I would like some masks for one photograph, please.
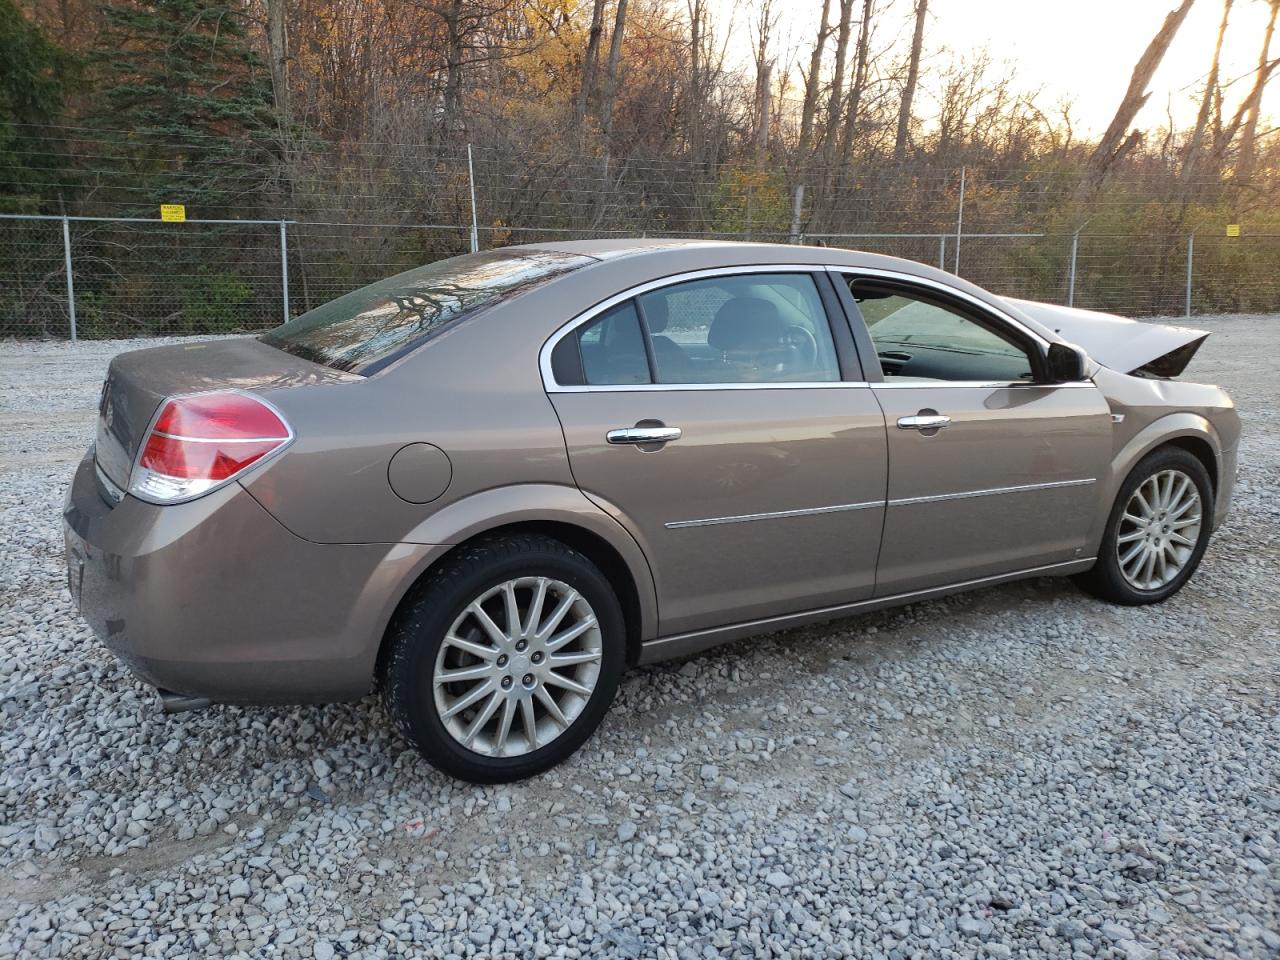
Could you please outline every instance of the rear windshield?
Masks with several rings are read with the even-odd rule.
[[[455,257],[419,267],[360,288],[301,315],[263,335],[262,341],[284,351],[340,370],[371,374],[453,321],[589,263],[594,258],[551,251],[525,250],[492,250]]]

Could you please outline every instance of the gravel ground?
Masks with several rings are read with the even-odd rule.
[[[377,701],[317,708],[214,708],[196,715],[160,716],[154,696],[105,653],[69,608],[61,557],[59,510],[72,468],[91,435],[96,395],[109,356],[139,343],[4,343],[0,370],[0,956],[94,957],[244,955],[256,957],[525,956],[712,957],[1089,957],[1280,956],[1280,537],[1280,442],[1270,421],[1280,407],[1274,345],[1280,317],[1199,318],[1214,334],[1189,373],[1227,386],[1241,406],[1245,425],[1236,508],[1189,587],[1162,607],[1132,610],[1099,604],[1063,581],[1037,580],[738,643],[686,662],[632,670],[602,731],[565,767],[518,786],[477,788],[443,779],[391,733]]]

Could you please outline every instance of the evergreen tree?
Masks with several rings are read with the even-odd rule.
[[[65,97],[74,74],[75,60],[47,37],[41,27],[26,19],[13,0],[0,0],[0,212],[21,213],[58,212],[56,208],[66,199],[72,184],[63,138],[45,126],[61,121]]]
[[[235,0],[116,0],[102,8],[105,28],[92,56],[99,85],[90,121],[103,135],[118,141],[115,153],[125,160],[127,180],[115,183],[117,197],[153,214],[157,202],[180,202],[196,206],[203,216],[244,216],[257,200],[271,172],[270,151],[263,134],[273,128],[269,71],[247,42],[243,7]]]

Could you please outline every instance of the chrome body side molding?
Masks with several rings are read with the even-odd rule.
[[[865,502],[742,515],[667,522],[663,525],[669,529],[676,529],[724,524],[825,514],[884,507],[884,501],[876,500]]]
[[[888,506],[901,506],[989,496],[996,495],[1090,485],[1096,483],[1096,478],[1083,478],[1073,480],[1048,482],[950,493],[916,497],[896,499],[888,501]]]

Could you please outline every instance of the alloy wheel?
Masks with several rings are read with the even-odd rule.
[[[519,577],[491,587],[471,601],[455,619],[440,646],[432,676],[434,701],[440,720],[451,737],[471,751],[489,757],[514,757],[548,746],[573,724],[589,702],[599,676],[603,654],[601,631],[594,610],[582,594],[562,581],[545,577]]]
[[[1140,590],[1158,590],[1174,580],[1190,561],[1200,537],[1203,511],[1199,489],[1188,474],[1176,469],[1166,469],[1154,473],[1135,489],[1121,517],[1116,539],[1117,558],[1122,575],[1131,586]]]

